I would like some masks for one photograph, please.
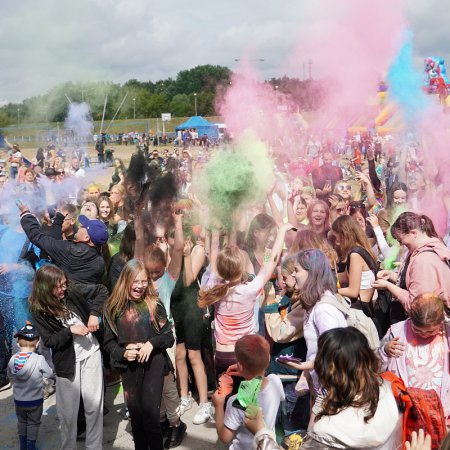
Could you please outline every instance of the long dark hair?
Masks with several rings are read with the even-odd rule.
[[[290,256],[287,260],[293,259],[294,264],[299,264],[304,270],[308,271],[308,278],[299,292],[300,301],[304,309],[309,310],[316,304],[327,290],[336,293],[337,289],[335,274],[331,268],[329,259],[321,250],[315,249],[307,249]]]
[[[426,215],[420,215],[413,212],[408,211],[399,215],[399,216],[392,226],[391,231],[392,235],[397,241],[401,234],[402,235],[408,234],[413,230],[417,230],[425,233],[428,237],[432,237],[440,239],[434,227],[432,220]]]
[[[64,319],[68,319],[70,315],[70,311],[61,300],[54,295],[53,291],[59,282],[68,283],[68,278],[63,270],[56,266],[51,264],[46,264],[37,270],[33,281],[32,292],[29,298],[29,307],[31,312],[35,314],[40,314]]]
[[[314,368],[326,394],[325,398],[322,404],[322,411],[318,414],[316,421],[322,417],[336,415],[344,409],[349,407],[362,408],[365,413],[364,420],[366,424],[375,414],[379,399],[379,388],[383,381],[379,375],[380,362],[375,354],[371,349],[365,336],[358,330],[352,327],[329,329],[318,338],[318,351],[315,359]]]
[[[407,195],[408,189],[405,183],[399,182],[394,182],[387,192],[386,207],[388,209],[392,208],[394,205],[393,201],[393,197],[395,192],[400,190],[405,192]]]
[[[246,242],[246,249],[249,251],[254,251],[256,248],[256,241],[254,235],[255,231],[260,230],[271,229],[277,226],[273,218],[267,214],[263,213],[260,213],[253,218],[249,226]]]

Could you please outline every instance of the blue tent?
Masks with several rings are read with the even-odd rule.
[[[193,116],[185,122],[181,124],[176,127],[176,133],[180,130],[184,130],[194,128],[198,131],[199,139],[206,134],[208,138],[213,140],[217,140],[219,136],[218,128],[216,124],[211,123],[202,117],[200,116]]]

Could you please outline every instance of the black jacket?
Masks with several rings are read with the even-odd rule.
[[[75,243],[70,241],[60,240],[48,235],[44,234],[36,217],[29,213],[25,213],[21,218],[21,225],[31,242],[46,252],[59,267],[66,272],[70,279],[83,283],[94,284],[100,283],[105,269],[105,264],[99,247],[92,247],[84,243]]]
[[[110,357],[112,366],[121,369],[126,369],[129,363],[126,359],[124,359],[125,348],[119,344],[117,333],[115,329],[115,324],[112,325],[106,316],[104,314],[104,328],[103,347],[104,349]],[[159,333],[152,336],[149,340],[153,347],[152,354],[161,354],[165,357],[167,373],[173,370],[173,366],[167,354],[166,349],[172,347],[175,341],[173,335],[172,326],[168,320],[163,328],[159,332]],[[165,311],[164,306],[160,304],[161,308]]]
[[[75,351],[73,341],[73,336],[69,328],[64,326],[61,321],[53,316],[33,313],[33,321],[37,328],[44,345],[52,350],[52,358],[55,369],[56,375],[63,378],[73,378],[75,371]],[[80,290],[72,284],[69,284],[66,297],[66,304],[67,308],[78,316],[86,326],[90,315],[88,304]]]

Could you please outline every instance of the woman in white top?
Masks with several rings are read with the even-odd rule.
[[[402,440],[401,422],[396,401],[389,383],[383,380],[379,374],[380,362],[374,352],[370,349],[367,339],[360,331],[352,327],[331,329],[320,336],[314,368],[321,384],[326,391],[322,406],[313,426],[308,432],[308,437],[301,447],[306,449],[325,448],[341,448],[384,450],[400,448]]]
[[[294,271],[292,275],[296,278],[295,288],[305,313],[303,329],[307,347],[307,354],[306,361],[299,364],[288,363],[299,370],[309,370],[312,379],[313,389],[316,400],[312,410],[310,422],[311,427],[315,416],[320,410],[320,405],[322,398],[320,384],[313,369],[317,351],[319,337],[328,330],[339,327],[346,327],[347,323],[343,313],[333,305],[326,302],[328,298],[331,302],[338,302],[335,296],[337,289],[335,274],[331,268],[328,257],[321,251],[317,249],[306,249],[290,257],[294,263]]]

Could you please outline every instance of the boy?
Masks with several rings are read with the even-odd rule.
[[[270,350],[269,343],[262,337],[258,335],[247,335],[237,341],[235,347],[235,354],[237,361],[237,372],[247,381],[259,376],[263,378],[261,390],[258,396],[258,403],[263,415],[268,429],[274,431],[276,418],[280,403],[285,397],[282,384],[277,375],[271,374],[266,377],[264,375],[270,361]],[[229,398],[224,413],[224,407],[226,396],[217,390],[212,398],[215,408],[216,429],[220,440],[226,444],[230,444],[230,450],[247,450],[252,448],[253,435],[244,427],[245,412],[232,406],[237,394]],[[232,375],[236,374],[232,365],[228,371]]]
[[[18,421],[18,431],[20,446],[20,450],[34,450],[37,438],[43,410],[44,385],[43,378],[48,378],[52,376],[52,370],[47,363],[43,356],[35,353],[39,340],[39,336],[35,327],[28,322],[18,333],[14,335],[21,351],[13,355],[8,365],[8,370],[10,378],[14,380],[13,389],[13,393]]]

